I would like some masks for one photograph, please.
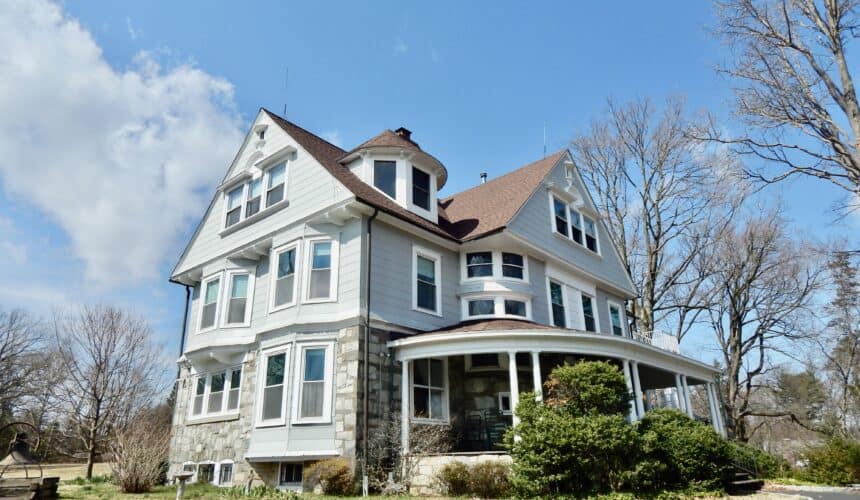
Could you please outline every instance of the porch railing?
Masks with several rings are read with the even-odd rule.
[[[656,330],[649,332],[633,332],[633,338],[638,341],[673,353],[680,354],[680,350],[678,340],[675,336],[663,331]]]

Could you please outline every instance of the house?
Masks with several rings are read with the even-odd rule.
[[[515,409],[520,393],[539,389],[553,367],[583,359],[610,359],[623,370],[632,394],[628,418],[638,420],[649,407],[670,403],[692,414],[691,387],[708,403],[705,418],[724,434],[723,423],[715,409],[714,369],[680,354],[672,336],[634,333],[624,304],[634,296],[634,288],[568,152],[563,150],[452,196],[438,197],[449,176],[443,163],[419,146],[408,129],[387,130],[347,152],[263,108],[257,117],[171,276],[171,281],[186,287],[186,310],[170,459],[171,474],[186,470],[198,480],[223,485],[246,484],[252,477],[283,488],[299,488],[306,463],[339,455],[360,464],[366,438],[388,423],[392,411],[403,419],[401,447],[408,453],[410,426],[448,424],[457,438],[453,453],[498,455],[500,434],[516,421]]]

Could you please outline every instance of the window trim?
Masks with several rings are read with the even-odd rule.
[[[301,246],[301,240],[295,240],[272,249],[269,260],[269,271],[271,275],[270,281],[269,300],[269,313],[275,312],[295,306],[298,302],[299,298],[299,283],[301,280]],[[277,261],[280,254],[290,250],[295,248],[295,260],[293,278],[293,290],[292,301],[279,305],[275,304],[277,277]]]
[[[228,285],[225,290],[223,299],[226,303],[221,314],[221,328],[234,328],[249,327],[251,322],[255,281],[255,273],[244,269],[230,269],[225,271],[225,281]],[[233,299],[231,296],[232,292],[233,278],[238,275],[244,275],[248,276],[246,300],[245,316],[242,323],[228,323],[229,311],[229,301]]]
[[[513,294],[484,293],[461,297],[461,320],[465,321],[483,319],[503,318],[507,319],[532,320],[533,316],[532,305],[532,297],[522,294]],[[477,300],[493,300],[494,304],[494,311],[492,314],[478,315],[469,315],[468,306],[470,302]],[[526,311],[526,316],[510,315],[505,313],[504,304],[505,300],[515,300],[525,303]]]
[[[461,282],[502,281],[510,281],[520,283],[530,283],[529,266],[529,254],[519,251],[500,249],[468,249],[460,252],[460,274]],[[488,251],[491,255],[492,274],[487,276],[468,277],[468,254],[479,253],[484,253]],[[518,255],[523,258],[523,278],[503,276],[503,253]]]
[[[240,182],[237,180],[221,187],[222,193],[222,212],[221,227],[222,235],[244,226],[243,222],[263,216],[288,202],[289,173],[293,159],[292,154],[276,154],[260,162],[255,168],[259,169],[260,173],[246,178]],[[283,164],[285,168],[284,179],[284,194],[281,200],[267,206],[268,185],[271,170]],[[228,226],[226,222],[228,194],[240,186],[243,190],[240,211],[240,220]],[[257,212],[251,215],[247,215],[247,205],[250,194],[250,184],[257,179],[261,179],[260,207]]]
[[[551,290],[551,284],[554,283],[560,286],[562,297],[562,305],[564,313],[564,317],[563,320],[564,324],[562,328],[570,328],[569,310],[566,286],[563,281],[553,277],[549,276],[546,277],[549,320],[550,325],[556,327],[553,315],[553,306]]]
[[[234,227],[245,219],[245,204],[248,188],[248,181],[245,181],[240,184],[232,186],[224,190],[223,199],[222,229],[226,229]],[[242,190],[239,201],[239,219],[232,224],[228,225],[227,222],[227,215],[230,211],[228,202],[230,193],[240,189]]]
[[[305,260],[304,283],[302,297],[302,303],[308,304],[334,302],[338,301],[338,280],[339,260],[339,233],[338,235],[314,237],[305,239]],[[329,297],[313,299],[309,297],[312,272],[313,247],[315,243],[327,241],[331,243],[330,270],[330,289]]]
[[[599,217],[590,210],[582,206],[576,208],[572,208],[566,197],[553,190],[548,190],[551,228],[552,233],[557,236],[564,239],[578,247],[584,249],[590,254],[602,257],[601,245],[599,231],[599,227],[600,221]],[[555,199],[564,204],[566,209],[565,213],[567,218],[567,235],[561,233],[557,230],[555,218]],[[593,251],[587,247],[584,218],[588,218],[594,222],[595,230],[596,251]],[[573,219],[572,212],[577,212],[582,234],[582,243],[577,243],[573,237],[573,232],[571,227]]]
[[[607,307],[610,331],[609,333],[617,337],[613,330],[614,326],[612,323],[612,308],[616,308],[619,312],[619,319],[620,323],[621,333],[620,337],[628,337],[628,335],[625,327],[626,319],[625,309],[617,301],[607,300]]]
[[[190,423],[211,418],[238,415],[241,404],[241,393],[243,373],[243,365],[239,364],[205,372],[196,373],[191,384],[187,419]],[[209,398],[211,391],[211,381],[213,376],[224,373],[225,377],[221,407],[221,411],[213,412],[208,412]],[[229,403],[229,395],[232,389],[232,374],[237,371],[240,373],[239,398],[240,400],[237,408],[232,410],[228,409]],[[194,408],[194,400],[197,396],[196,391],[197,384],[200,379],[204,379],[204,384],[203,403],[201,409],[201,413],[197,415],[193,414]]]
[[[291,343],[263,350],[260,352],[260,361],[258,364],[258,377],[256,395],[256,403],[255,428],[278,427],[286,425],[287,405],[289,398],[288,392],[290,388],[289,378],[291,362]],[[263,420],[263,415],[265,384],[265,380],[268,363],[268,359],[283,353],[285,357],[283,388],[281,407],[281,417],[278,419]]]
[[[212,274],[201,280],[200,293],[198,300],[197,323],[197,334],[208,332],[216,329],[220,326],[219,316],[221,312],[221,305],[223,289],[223,270]],[[205,304],[206,291],[209,283],[216,280],[219,280],[215,303],[215,307],[214,320],[212,325],[204,328],[202,325],[203,317],[203,311]]]
[[[327,424],[332,422],[332,402],[334,371],[334,341],[325,342],[305,342],[296,344],[296,359],[294,370],[292,397],[292,425],[313,424]],[[300,417],[300,411],[301,395],[303,387],[303,374],[305,363],[305,351],[311,349],[323,348],[325,352],[323,403],[322,417]]]
[[[429,357],[415,359],[410,361],[411,364],[409,372],[410,398],[410,419],[412,423],[419,424],[450,424],[450,413],[449,400],[450,396],[449,387],[449,380],[448,357],[439,357],[431,356]],[[432,360],[434,359],[442,362],[443,368],[442,406],[443,418],[438,419],[434,418],[421,418],[415,417],[415,399],[414,395],[415,389],[414,378],[416,361]],[[427,387],[428,391],[434,389],[438,390],[440,387],[429,385],[423,385],[420,387]],[[428,372],[428,377],[432,377]]]
[[[263,169],[263,191],[261,194],[261,209],[256,213],[261,213],[262,211],[276,206],[288,199],[288,184],[290,168],[290,158],[275,159]],[[271,178],[271,171],[283,165],[284,167],[283,194],[282,199],[269,205],[268,202],[268,196],[269,192],[278,186],[270,187],[269,185]]]
[[[441,265],[441,254],[423,247],[412,244],[412,270],[411,275],[412,287],[412,309],[416,311],[441,317],[442,315],[441,290],[442,284],[441,278],[442,274]],[[435,284],[435,301],[436,309],[432,310],[424,308],[418,306],[418,300],[417,265],[419,256],[434,262]]]

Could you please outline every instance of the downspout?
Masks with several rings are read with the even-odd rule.
[[[363,351],[363,360],[364,364],[363,377],[363,407],[362,430],[362,472],[363,495],[368,495],[367,456],[368,443],[369,399],[369,351],[370,329],[371,283],[372,247],[372,225],[374,220],[378,215],[379,210],[376,207],[373,214],[368,218],[366,248],[366,269],[365,292],[365,312],[364,325],[365,329]]]
[[[185,287],[185,299],[184,310],[182,318],[181,335],[179,350],[179,357],[181,358],[184,352],[185,342],[186,337],[187,333],[187,321],[189,308],[191,289],[188,285],[184,285]],[[181,367],[179,367],[177,373],[177,379],[179,379],[181,372]]]

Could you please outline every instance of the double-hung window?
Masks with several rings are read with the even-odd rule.
[[[505,315],[523,317],[527,317],[527,309],[526,302],[518,300],[508,299],[504,299],[504,309]]]
[[[222,410],[225,386],[226,376],[225,372],[221,372],[210,376],[210,387],[207,408],[207,413],[216,413]]]
[[[310,240],[309,245],[309,261],[307,299],[311,301],[321,301],[336,298],[336,278],[337,248],[335,243],[331,240]]]
[[[294,408],[295,408],[294,419],[296,423],[322,423],[330,421],[333,371],[333,343],[317,344],[300,345],[297,366]]]
[[[580,244],[584,243],[583,242],[582,215],[577,210],[570,208],[571,228],[571,236],[574,241]]]
[[[214,416],[220,415],[238,410],[241,381],[241,366],[221,371],[198,376],[195,383],[191,412],[191,417]]]
[[[568,224],[567,205],[557,198],[553,197],[553,204],[555,227],[556,232],[568,237]]]
[[[586,248],[596,253],[598,252],[597,237],[597,233],[596,224],[594,220],[587,216],[583,215],[583,222],[585,233],[585,244]]]
[[[226,309],[226,316],[225,325],[233,326],[240,325],[248,325],[250,318],[249,291],[253,285],[253,281],[250,274],[245,272],[228,272],[229,292],[229,297]]]
[[[373,183],[375,187],[390,197],[396,200],[396,161],[376,160],[373,167]]]
[[[502,252],[502,275],[505,277],[524,279],[524,259],[522,255],[518,254]]]
[[[439,254],[417,247],[413,247],[413,271],[414,277],[413,300],[413,308],[417,310],[439,314],[440,310],[440,280],[441,258]]]
[[[272,310],[277,309],[295,304],[295,299],[297,283],[297,277],[296,268],[298,248],[297,243],[292,245],[275,250],[273,260],[275,269],[273,275],[274,281],[273,285],[272,304]]]
[[[284,409],[285,405],[285,378],[289,349],[263,355],[263,367],[261,384],[262,400],[258,420],[258,425],[282,425],[285,421]]]
[[[283,200],[285,196],[286,173],[286,163],[282,163],[269,169],[267,173],[268,179],[266,193],[266,206],[267,208]]]
[[[596,332],[596,326],[595,311],[592,297],[581,293],[582,312],[583,312],[584,327],[586,331]]]
[[[488,277],[493,275],[493,265],[492,252],[475,252],[466,254],[466,263],[467,277],[471,278],[482,277]]]
[[[228,486],[232,484],[233,472],[233,462],[226,462],[219,464],[219,470],[218,485],[223,486]]]
[[[231,372],[227,406],[227,410],[230,411],[238,409],[241,385],[241,369],[235,369]]]
[[[553,218],[553,231],[569,239],[595,253],[599,253],[597,226],[596,220],[582,212],[570,206],[554,195],[551,194]]]
[[[240,185],[227,193],[226,198],[226,214],[225,227],[228,227],[240,221],[242,217],[242,206],[244,189],[244,185]]]
[[[258,177],[250,182],[248,186],[248,193],[246,198],[247,200],[245,204],[245,218],[249,217],[259,212],[261,208],[262,190],[263,177]]]
[[[192,416],[198,416],[202,414],[206,388],[206,377],[198,377],[196,381],[195,394],[193,400]]]
[[[427,173],[413,166],[412,169],[412,198],[413,204],[425,210],[430,210],[430,175]]]
[[[624,332],[622,322],[622,318],[621,309],[618,305],[610,303],[609,306],[609,317],[613,335],[623,336]]]
[[[445,361],[438,359],[419,359],[413,361],[413,418],[421,420],[443,421],[447,419],[446,399],[447,395],[447,386],[446,381],[447,371]]]
[[[201,302],[201,306],[199,326],[198,330],[201,331],[213,328],[215,327],[217,317],[218,301],[220,293],[220,274],[203,281],[202,286],[203,293]]]
[[[549,292],[551,307],[553,325],[562,328],[566,328],[566,322],[564,296],[563,287],[560,283],[553,281],[549,281]]]

